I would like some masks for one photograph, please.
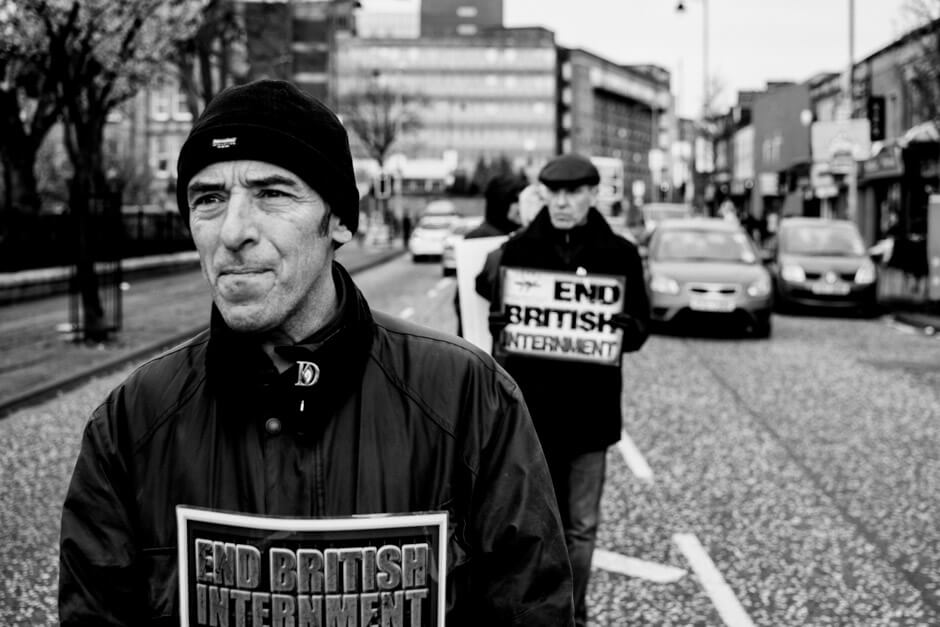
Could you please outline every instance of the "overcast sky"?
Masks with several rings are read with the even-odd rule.
[[[849,62],[849,0],[685,0],[686,11],[676,12],[676,0],[504,0],[505,26],[541,25],[555,31],[557,42],[565,46],[583,48],[620,63],[655,63],[671,71],[680,114],[693,118],[701,110],[703,78],[703,13],[707,5],[709,32],[709,75],[717,76],[724,89],[718,104],[726,107],[734,102],[737,90],[762,89],[768,80],[804,80],[822,71],[845,71]],[[910,23],[910,13],[903,10],[908,0],[855,0],[855,56],[856,62],[899,37]]]
[[[735,103],[737,90],[763,89],[767,81],[784,80],[802,81],[820,72],[847,70],[849,59],[849,0],[685,0],[686,11],[676,12],[677,0],[503,0],[505,26],[543,26],[555,32],[557,42],[564,46],[582,48],[623,64],[653,63],[669,69],[680,115],[693,118],[701,112],[703,84],[703,16],[707,7],[709,29],[709,75],[716,76],[723,87],[718,103],[723,108]],[[855,0],[855,61],[859,60],[898,38],[910,28],[912,17],[904,8],[911,0]],[[369,9],[417,11],[421,0],[361,0]]]

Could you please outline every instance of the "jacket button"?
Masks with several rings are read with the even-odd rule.
[[[272,435],[276,435],[280,433],[282,428],[281,421],[277,418],[273,418],[266,419],[265,425],[265,429],[268,433]]]

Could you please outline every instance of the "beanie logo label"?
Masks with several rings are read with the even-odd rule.
[[[237,141],[237,137],[230,137],[228,138],[221,138],[212,140],[212,147],[222,149],[231,147],[235,145]]]

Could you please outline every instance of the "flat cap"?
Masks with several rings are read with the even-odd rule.
[[[600,182],[599,172],[592,162],[587,158],[581,155],[573,153],[568,153],[556,157],[549,161],[541,170],[538,177],[539,181],[551,189],[557,189],[561,188],[572,189],[585,185],[594,186]]]

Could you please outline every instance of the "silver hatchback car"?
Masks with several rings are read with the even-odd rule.
[[[736,223],[716,218],[690,218],[662,222],[652,234],[647,253],[647,286],[650,297],[651,317],[654,322],[675,323],[682,321],[702,324],[721,321],[739,323],[757,337],[768,338],[772,329],[773,283],[769,272],[764,266],[760,252],[741,226]]]

